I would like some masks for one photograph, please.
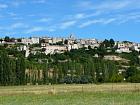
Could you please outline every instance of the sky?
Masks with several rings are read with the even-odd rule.
[[[137,42],[140,42],[140,0],[0,0],[0,37],[8,36],[13,37],[22,37],[39,36],[39,37],[43,36],[58,37],[67,37],[71,34],[74,34],[76,38],[96,38],[101,40],[105,39],[109,39],[112,38],[116,40],[125,40]]]

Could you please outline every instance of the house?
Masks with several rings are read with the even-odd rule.
[[[105,56],[104,57],[105,61],[106,60],[119,61],[128,62],[130,60],[125,59],[115,55],[107,55]]]
[[[80,47],[80,45],[78,44],[73,44],[71,45],[67,45],[67,50],[69,51],[73,49],[79,49]]]
[[[126,72],[126,70],[124,69],[119,69],[118,72],[118,74],[123,74],[121,73]]]
[[[40,38],[38,37],[32,37],[31,40],[33,44],[39,44]]]
[[[77,41],[81,44],[86,45],[90,45],[97,44],[99,42],[95,39],[80,39]]]
[[[118,48],[122,48],[126,47],[130,48],[134,45],[133,44],[132,42],[124,41],[122,42],[118,42],[116,43],[117,47]]]
[[[129,49],[133,47],[133,43],[132,42],[124,41],[122,42],[117,42],[116,44],[117,48],[116,52],[119,53],[125,52],[126,53],[130,53],[132,51]]]
[[[49,45],[45,47],[41,47],[46,49],[45,52],[46,55],[49,54],[62,53],[63,53],[68,50],[67,49],[65,46],[51,45]]]
[[[41,47],[45,47],[49,45],[49,43],[41,43]]]
[[[132,48],[134,50],[140,52],[140,44],[137,44],[135,43]]]
[[[20,51],[26,51],[27,50],[27,46],[25,45],[19,45],[21,46],[17,47],[17,50]]]
[[[21,39],[21,43],[28,45],[29,44],[39,44],[39,40],[41,40],[37,37],[33,37],[29,38],[23,38]]]
[[[125,52],[126,53],[130,53],[131,51],[129,47],[121,47],[117,49],[116,52],[119,53]]]
[[[43,42],[41,43],[47,43],[50,44],[48,43],[52,44],[53,43],[52,38],[48,37],[44,37],[42,38]]]
[[[4,44],[5,42],[6,41],[2,40],[1,39],[0,44]]]
[[[118,56],[112,55],[107,55],[103,57],[105,58],[103,59],[108,60],[110,60],[119,61],[124,59]]]
[[[28,49],[26,49],[25,53],[25,57],[28,57],[30,54],[30,50]]]
[[[96,54],[92,57],[98,58],[99,56],[100,55]]]
[[[42,49],[41,47],[35,47],[31,49],[30,53],[34,54],[35,55],[37,53],[41,53]]]
[[[84,47],[88,48],[88,46],[92,46],[90,47],[93,48],[93,49],[100,46],[100,45],[97,39],[80,39],[79,38],[78,43],[82,45],[82,47]],[[81,48],[81,47],[80,46],[80,48]]]
[[[55,44],[58,42],[63,42],[63,38],[52,38],[52,43]]]

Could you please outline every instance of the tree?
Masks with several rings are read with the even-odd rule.
[[[0,42],[2,42],[4,40],[0,38]]]
[[[110,47],[110,44],[109,40],[105,39],[103,42],[103,44],[105,48]]]
[[[11,42],[15,42],[15,38],[11,38],[10,41]]]
[[[64,43],[65,44],[67,45],[68,44],[68,40],[65,40]]]
[[[46,50],[46,48],[42,48],[42,52],[45,52]]]
[[[16,40],[19,42],[21,42],[21,39],[19,38]]]
[[[122,82],[123,80],[123,76],[122,75],[114,74],[113,74],[110,80],[112,80],[110,81],[114,83],[115,82]]]
[[[89,44],[88,49],[91,50],[92,50],[91,46]]]
[[[9,42],[10,42],[10,37],[9,36],[5,36],[4,41]]]
[[[8,57],[6,52],[2,52],[0,55],[0,84],[3,85],[10,85],[11,69],[10,71],[10,59]]]
[[[73,79],[73,83],[79,84],[81,80],[80,76],[74,76]]]
[[[140,82],[140,70],[139,70],[134,66],[132,66],[128,68],[126,72],[125,77],[128,82]]]
[[[137,70],[136,67],[131,67],[133,66],[129,67],[126,71],[126,75],[125,73],[126,80],[127,79],[135,75]]]
[[[72,77],[70,76],[65,76],[64,79],[64,83],[69,84],[70,84],[74,81],[72,81]]]
[[[114,47],[115,41],[112,39],[110,39],[109,43],[110,41],[110,47]]]
[[[82,75],[81,78],[81,83],[84,84],[90,83],[92,80],[91,76],[86,75]]]
[[[19,85],[24,85],[25,83],[25,59],[23,57],[19,57],[16,61],[16,84]]]

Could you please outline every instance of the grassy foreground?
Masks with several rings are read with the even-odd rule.
[[[91,85],[65,85],[45,86],[29,86],[9,87],[0,87],[0,105],[140,105],[140,94],[139,90],[140,88],[140,84],[107,84],[97,85],[93,85],[89,84]]]
[[[23,95],[5,96],[0,96],[0,105],[140,105],[140,94],[136,93],[92,93],[86,92],[88,93],[65,93],[54,95]]]

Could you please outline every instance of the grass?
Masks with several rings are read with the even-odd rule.
[[[95,85],[89,84],[87,85],[64,85],[44,86],[24,86],[4,87],[0,87],[0,105],[140,105],[140,91],[139,93],[140,84],[109,84]],[[55,89],[55,93],[51,93],[52,89],[54,91]]]
[[[85,92],[81,93],[79,92],[77,93],[64,93],[53,95],[44,95],[46,94],[38,95],[34,95],[30,94],[26,95],[22,95],[4,96],[0,96],[0,105],[140,105],[140,94],[136,93],[95,93]]]

